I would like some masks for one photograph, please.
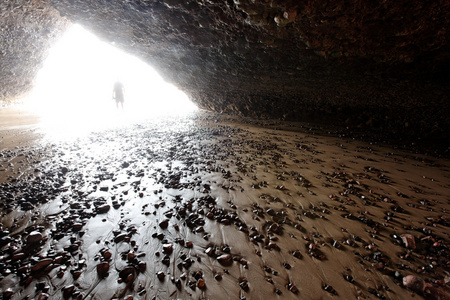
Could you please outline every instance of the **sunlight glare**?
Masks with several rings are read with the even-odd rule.
[[[78,131],[82,130],[88,131],[116,124],[119,119],[131,121],[168,114],[177,114],[196,110],[196,107],[185,94],[174,86],[164,81],[154,69],[137,58],[125,53],[109,44],[101,40],[78,25],[73,25],[51,49],[47,58],[35,81],[35,88],[26,101],[32,110],[40,114],[44,120],[55,126],[60,122],[64,123],[66,134],[70,130]],[[116,108],[116,104],[112,97],[113,85],[118,80],[123,83],[125,91],[124,111]]]

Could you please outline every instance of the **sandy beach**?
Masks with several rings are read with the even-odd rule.
[[[39,118],[16,108],[2,108],[0,112],[0,182],[1,216],[0,287],[4,299],[330,299],[449,299],[449,238],[450,160],[378,144],[359,141],[337,131],[308,124],[250,120],[201,111],[182,116],[165,116],[99,130],[72,140],[49,139],[40,127]]]
[[[11,180],[13,178],[17,178],[21,176],[22,169],[29,169],[29,160],[23,151],[30,149],[32,148],[33,143],[43,136],[37,133],[40,122],[40,117],[37,115],[30,112],[30,110],[22,106],[16,106],[0,107],[0,149],[1,153],[0,174],[0,183],[4,183]]]

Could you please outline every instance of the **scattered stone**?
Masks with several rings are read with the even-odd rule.
[[[109,269],[110,266],[108,262],[102,262],[98,264],[97,263],[96,270],[97,268],[97,273],[100,278],[104,278],[107,277]]]
[[[39,295],[37,299],[40,300],[45,300],[50,299],[50,295],[46,293],[43,293],[39,294]]]
[[[350,275],[344,274],[343,277],[345,280],[351,283],[354,283],[354,280],[352,276]]]
[[[119,243],[127,239],[128,238],[128,234],[124,233],[120,233],[122,234],[117,235],[114,240],[115,243]]]
[[[12,260],[14,261],[24,259],[27,255],[25,253],[19,252],[21,253],[17,253],[13,255]]]
[[[97,213],[101,214],[106,213],[110,210],[110,205],[106,204],[102,205],[101,205],[96,208]]]
[[[208,247],[205,251],[206,254],[211,257],[215,255],[215,249],[212,247]]]
[[[74,223],[72,227],[73,231],[80,231],[82,229],[83,225],[82,223]]]
[[[405,234],[401,235],[402,242],[404,243],[406,248],[415,249],[416,249],[415,237],[411,234]]]
[[[288,290],[295,294],[299,294],[297,293],[299,292],[297,287],[291,282],[289,282],[288,285]]]
[[[159,223],[159,225],[162,229],[166,229],[168,228],[169,220],[167,219],[162,221]]]
[[[249,289],[248,281],[246,280],[242,280],[239,282],[239,286],[245,291],[248,291]]]
[[[163,247],[163,253],[168,254],[166,255],[170,255],[173,251],[173,244],[164,244]]]
[[[297,258],[300,259],[303,257],[300,251],[298,250],[296,250],[292,252],[292,255]]]
[[[327,284],[323,283],[322,285],[322,289],[334,295],[337,295],[337,293],[332,286],[331,286]]]
[[[10,288],[8,288],[4,290],[3,293],[3,299],[10,299],[14,294],[13,290]]]
[[[156,273],[157,278],[161,281],[163,281],[165,278],[165,273],[161,271],[160,271]]]
[[[34,272],[39,271],[45,268],[51,264],[52,262],[53,264],[53,259],[51,258],[45,258],[47,259],[42,259],[37,262],[37,264],[32,267],[31,270],[32,271]]]
[[[65,299],[67,299],[71,297],[75,289],[75,287],[72,283],[71,285],[65,286],[62,288],[63,295]]]
[[[33,244],[37,243],[41,241],[43,237],[41,233],[36,231],[32,231],[27,237],[27,243],[29,244]]]
[[[358,162],[350,168],[343,165],[331,167],[319,160],[325,158],[314,144],[315,135],[295,138],[308,140],[308,147],[289,149],[289,137],[246,138],[228,128],[221,127],[220,139],[203,143],[201,139],[212,135],[195,133],[199,128],[190,128],[188,133],[175,133],[177,139],[167,138],[167,151],[155,151],[151,148],[141,148],[133,142],[133,133],[126,143],[119,143],[120,152],[133,151],[129,157],[134,166],[122,171],[116,157],[98,159],[66,151],[61,163],[71,160],[70,178],[62,178],[57,163],[39,167],[39,177],[22,179],[0,186],[1,211],[18,217],[8,229],[4,222],[0,227],[0,278],[14,277],[21,286],[13,289],[20,296],[46,300],[50,289],[43,280],[47,275],[68,285],[60,290],[70,299],[82,299],[87,287],[76,282],[79,277],[91,287],[89,272],[97,265],[98,278],[103,278],[118,271],[120,277],[107,279],[121,283],[122,296],[131,291],[141,298],[146,292],[144,287],[156,277],[163,282],[168,275],[176,288],[172,295],[188,286],[199,294],[212,274],[215,280],[232,279],[238,270],[230,271],[224,266],[232,266],[234,260],[243,268],[259,265],[249,263],[264,260],[269,264],[290,270],[287,288],[293,293],[300,293],[293,282],[300,273],[291,271],[298,265],[286,263],[303,257],[301,251],[284,248],[304,236],[305,253],[317,259],[327,259],[322,252],[330,253],[330,260],[345,256],[354,258],[360,263],[346,269],[342,275],[345,281],[356,284],[352,275],[366,269],[369,278],[389,275],[396,283],[403,282],[405,297],[413,291],[426,298],[435,297],[449,283],[443,272],[448,264],[448,247],[444,228],[449,226],[443,190],[438,194],[426,193],[437,186],[425,188],[426,183],[408,181],[408,187],[420,195],[420,199],[410,196],[390,199],[382,194],[379,183],[388,184],[385,174],[392,174],[401,184],[402,178],[394,176],[398,170],[383,171],[360,165],[361,172],[357,174]],[[315,180],[328,189],[336,189],[335,194],[321,200],[313,198],[322,193],[320,185],[314,187],[289,166],[290,161],[311,173],[315,163],[321,166]],[[265,273],[255,272],[251,279],[270,283],[275,295],[282,295],[278,285],[286,274],[264,266]],[[321,232],[329,214],[345,217],[345,227],[334,237]],[[399,253],[400,263],[387,256],[381,232],[389,232],[397,227],[406,232],[402,236],[391,234],[392,250]],[[41,203],[49,203],[50,212],[57,208],[57,213],[49,216],[41,227],[38,217],[25,209],[42,208]],[[389,288],[375,281],[375,288],[367,287],[366,291],[380,298],[388,298]],[[269,182],[255,184],[259,189],[248,198],[238,196],[258,178],[266,176]],[[219,188],[234,195],[227,202],[211,197]],[[243,252],[239,243],[248,239],[255,253]],[[232,290],[248,289],[248,281],[239,278]],[[146,261],[163,271],[148,277]],[[162,187],[150,193],[145,191],[147,179]],[[218,227],[230,237],[224,245],[216,231]],[[107,185],[111,200],[96,196]],[[323,283],[322,288],[332,296],[338,293],[330,286]],[[252,286],[251,299],[260,297],[259,290]],[[30,224],[23,224],[22,213],[30,214]],[[311,205],[303,205],[304,192],[309,194]],[[157,132],[148,131],[149,140],[143,140],[147,146]],[[372,214],[371,206],[384,210],[384,214]],[[260,199],[259,204],[245,203],[254,196]],[[298,197],[299,205],[286,202],[292,197]],[[277,198],[269,193],[286,194],[286,199]],[[203,237],[211,243],[192,244]],[[426,212],[426,216],[413,213],[414,208]],[[94,135],[98,141],[106,142],[110,139]],[[311,284],[319,286],[318,278],[311,278]],[[35,294],[27,294],[36,283]],[[296,150],[308,155],[301,159]],[[141,258],[146,254],[155,253],[154,257]],[[60,145],[55,145],[55,152],[60,153]],[[231,252],[235,253],[247,253],[245,258]],[[3,292],[3,299],[8,297],[6,288]],[[100,224],[99,228],[92,228],[90,224]],[[91,245],[85,244],[87,240],[96,241]],[[107,203],[118,210],[111,211]],[[419,273],[429,282],[418,278]],[[369,151],[362,148],[355,153]],[[371,240],[365,241],[357,233]],[[405,162],[401,167],[412,167]],[[387,153],[384,160],[392,159]],[[109,217],[99,214],[110,212]],[[189,141],[198,137],[195,144]],[[172,189],[169,194],[163,187]],[[206,270],[204,275],[198,268]]]
[[[206,284],[204,279],[199,279],[197,283],[197,287],[201,289],[205,289],[206,288]]]
[[[424,291],[426,287],[426,285],[424,281],[420,278],[416,276],[412,275],[408,275],[404,277],[402,281],[404,286],[417,293],[422,294]]]
[[[109,251],[105,251],[102,256],[104,256],[102,257],[106,260],[108,260],[112,257],[112,253],[108,250]]]
[[[223,254],[219,256],[218,255],[217,259],[219,263],[225,266],[229,266],[232,265],[233,261],[233,259],[231,255],[229,254]]]

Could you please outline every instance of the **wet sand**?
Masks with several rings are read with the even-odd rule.
[[[9,106],[7,107],[0,107],[0,179],[0,183],[4,183],[10,181],[14,178],[20,178],[24,169],[29,169],[29,162],[31,158],[27,152],[32,146],[42,135],[38,133],[40,121],[40,117],[32,113],[27,109],[21,106]]]
[[[72,141],[49,141],[29,128],[18,128],[13,140],[23,132],[33,133],[34,142],[14,148],[2,146],[1,175],[10,170],[7,162],[21,154],[28,157],[14,180],[6,179],[1,187],[1,219],[0,286],[5,299],[242,299],[449,299],[449,218],[450,160],[359,141],[313,126],[289,123],[254,121],[199,111],[182,117],[165,117],[100,131]]]

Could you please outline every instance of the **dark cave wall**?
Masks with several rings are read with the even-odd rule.
[[[65,30],[69,24],[68,20],[62,18],[54,8],[44,1],[30,1],[10,0],[1,2],[0,9],[0,102],[11,102],[29,92],[31,88],[38,71],[47,55],[51,46],[61,35]]]
[[[242,95],[227,93],[220,94],[204,91],[194,95],[200,105],[210,110],[264,119],[272,118],[289,121],[297,121],[312,122],[351,128],[371,134],[371,132],[390,140],[403,141],[419,140],[448,145],[450,100],[445,86],[436,87],[435,83],[415,82],[414,88],[411,81],[401,82],[387,88],[386,84],[367,86],[365,80],[360,86],[342,87],[323,85],[322,89],[299,90],[287,91],[276,95],[260,93]]]
[[[14,75],[1,77],[3,99],[19,94],[27,89],[50,44],[64,26],[66,19],[79,23],[106,41],[140,57],[157,69],[164,78],[186,92],[202,108],[254,117],[323,122],[376,130],[392,135],[446,138],[449,126],[449,40],[450,1],[293,1],[239,1],[199,0],[191,1],[169,0],[126,1],[92,0],[49,0],[45,1],[27,1],[32,18],[17,19],[12,14],[15,10],[9,5],[5,11],[11,24],[5,31],[15,39],[2,37],[2,50],[7,45],[12,50],[2,57],[2,70],[10,70]],[[25,47],[30,55],[25,55],[19,50],[24,43],[34,47]],[[19,28],[26,23],[27,35],[21,35]],[[6,56],[9,65],[3,65]]]

